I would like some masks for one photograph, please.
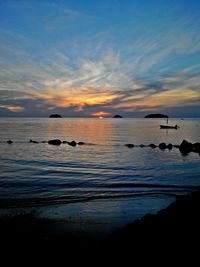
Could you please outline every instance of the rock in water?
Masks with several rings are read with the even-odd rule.
[[[165,144],[164,142],[159,144],[159,148],[162,150],[167,148],[166,142]]]
[[[133,144],[128,144],[124,145],[127,146],[129,148],[134,148],[135,145]]]
[[[55,145],[60,145],[62,143],[61,140],[57,139],[52,139],[54,140],[50,140],[49,139],[48,144]]]
[[[77,145],[76,141],[72,140],[74,141],[68,142],[68,145],[75,146]]]
[[[183,154],[187,154],[191,152],[192,150],[192,143],[189,142],[185,140],[183,140],[179,148],[180,152]]]

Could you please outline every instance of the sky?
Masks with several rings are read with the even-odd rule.
[[[116,114],[120,114],[125,117],[142,117],[150,113],[163,113],[173,117],[200,117],[200,0],[51,0],[0,0],[0,116],[17,116],[46,117],[53,113],[57,113],[67,117],[110,117]]]

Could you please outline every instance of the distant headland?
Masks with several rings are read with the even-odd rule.
[[[123,118],[121,115],[117,114],[112,117],[114,118]]]
[[[58,114],[52,114],[48,117],[51,118],[62,118],[62,116]]]
[[[157,113],[159,114],[149,114],[144,117],[145,118],[168,118],[168,116],[163,114]]]

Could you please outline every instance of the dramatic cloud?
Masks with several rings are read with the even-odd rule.
[[[74,107],[76,111],[81,111],[83,110],[85,106],[91,106],[100,105],[112,102],[114,99],[118,98],[118,95],[116,95],[112,92],[106,91],[106,88],[104,88],[105,91],[102,90],[98,92],[98,88],[96,87],[90,87],[92,86],[84,87],[77,88],[63,87],[62,86],[57,88],[57,90],[54,89],[35,94],[35,98],[41,99],[41,100],[45,101],[52,106],[57,107],[67,108],[68,107]]]
[[[191,68],[183,70],[181,72],[166,76],[160,76],[152,80],[133,77],[134,75],[126,72],[126,65],[121,64],[118,56],[114,61],[114,54],[110,55],[105,55],[101,60],[95,61],[89,60],[81,61],[77,68],[72,68],[66,63],[64,64],[59,61],[55,61],[48,65],[35,63],[29,61],[29,66],[24,65],[23,68],[14,69],[10,68],[1,73],[0,102],[2,107],[14,112],[23,110],[24,101],[30,101],[42,110],[46,107],[47,111],[58,108],[67,109],[72,107],[75,113],[88,109],[87,115],[102,116],[107,116],[118,110],[129,113],[140,110],[143,112],[150,110],[158,110],[162,108],[187,106],[193,104],[197,105],[200,98],[200,74],[191,74]],[[104,113],[98,114],[100,107]],[[115,62],[115,68],[112,67],[112,62]],[[93,108],[92,112],[89,107]],[[64,54],[61,58],[65,58]],[[16,105],[16,109],[12,108]]]
[[[126,4],[113,6],[109,0],[97,7],[96,3],[89,5],[86,0],[81,6],[75,1],[68,1],[68,5],[55,3],[51,1],[6,1],[1,4],[0,17],[1,15],[0,30],[1,37],[0,44],[0,116],[2,109],[4,115],[18,114],[25,116],[46,116],[51,110],[60,111],[67,116],[89,116],[106,117],[116,113],[121,113],[126,116],[141,116],[148,111],[159,111],[166,110],[176,115],[178,110],[191,117],[191,110],[200,116],[198,109],[200,102],[200,74],[199,70],[200,54],[200,36],[199,32],[200,22],[198,5],[194,8],[196,4],[191,0],[190,5],[182,6],[177,3],[160,5],[157,1],[153,1],[150,7],[147,0],[142,4],[129,3],[127,8]]]

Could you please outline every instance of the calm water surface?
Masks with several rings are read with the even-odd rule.
[[[178,149],[164,150],[136,147],[130,149],[125,146],[126,143],[142,144],[147,145],[151,143],[158,144],[162,142],[180,144],[184,138],[192,142],[200,142],[200,119],[170,119],[170,124],[180,124],[180,129],[160,130],[159,125],[166,122],[162,119],[92,119],[64,118],[60,119],[28,118],[0,118],[0,214],[18,212],[25,210],[35,210],[39,216],[47,216],[53,218],[65,219],[75,231],[80,228],[84,231],[88,228],[109,231],[132,221],[148,212],[155,212],[171,203],[177,194],[186,194],[200,184],[200,154],[192,153],[186,156],[182,156]],[[74,147],[64,144],[57,146],[53,146],[46,143],[32,144],[28,140],[45,141],[55,138],[68,141],[82,141],[87,144]],[[5,142],[11,138],[14,142],[11,146]]]

